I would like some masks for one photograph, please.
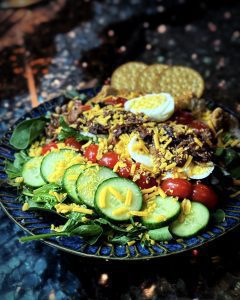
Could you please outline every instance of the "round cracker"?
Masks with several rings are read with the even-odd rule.
[[[129,62],[127,63],[122,65],[115,70],[112,75],[111,80],[111,86],[119,90],[125,89],[131,91],[133,91],[137,89],[137,79],[138,77],[143,71],[147,66],[146,64],[139,62]]]
[[[139,75],[137,82],[137,89],[138,89],[143,93],[152,93],[157,91],[155,91],[156,85],[156,81],[159,77],[163,71],[165,71],[168,67],[167,65],[161,64],[153,64],[149,66]]]
[[[204,89],[204,81],[202,77],[199,73],[192,69],[187,67],[179,66],[173,66],[163,72],[156,81],[156,85],[155,89],[159,92],[163,92],[170,93],[174,98],[175,102],[179,104],[178,106],[182,106],[181,101],[186,103],[194,96],[201,97],[203,93]]]

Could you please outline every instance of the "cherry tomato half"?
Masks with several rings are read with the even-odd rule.
[[[186,125],[192,122],[193,121],[193,117],[191,112],[185,111],[179,111],[174,115],[174,119],[177,123]]]
[[[89,160],[93,162],[96,162],[97,160],[96,156],[97,158],[98,148],[99,148],[97,144],[92,144],[88,146],[85,151],[84,156]]]
[[[147,189],[158,185],[157,182],[155,178],[143,175],[140,175],[140,179],[138,179],[135,183],[142,189]]]
[[[161,187],[166,194],[170,196],[173,196],[183,198],[188,198],[191,196],[192,192],[192,186],[190,182],[188,180],[180,178],[170,178],[165,180],[161,183]]]
[[[120,176],[126,178],[130,177],[131,165],[132,165],[131,162],[127,161],[125,161],[126,165],[127,166],[118,168],[117,172],[119,175]]]
[[[104,101],[106,104],[111,105],[121,104],[121,106],[123,106],[127,100],[127,99],[120,97],[119,97],[115,99],[111,98],[109,98]]]
[[[43,146],[41,154],[44,155],[48,152],[52,150],[53,149],[57,149],[58,147],[56,143],[54,142],[50,142],[52,143],[47,144],[44,146]]]
[[[102,166],[105,166],[110,168],[114,168],[115,164],[119,161],[119,157],[117,153],[113,152],[108,152],[104,154],[103,154],[102,158],[98,161],[98,164]]]
[[[213,209],[216,205],[218,202],[218,198],[216,194],[212,188],[204,184],[200,183],[197,183],[193,185],[192,197],[191,197],[193,201],[199,202],[203,204],[209,208],[209,209]]]
[[[67,138],[64,142],[65,144],[70,146],[78,150],[81,150],[82,145],[73,137],[71,137]]]
[[[189,126],[197,131],[203,130],[207,129],[210,130],[209,126],[202,122],[198,120],[193,120],[189,125]]]

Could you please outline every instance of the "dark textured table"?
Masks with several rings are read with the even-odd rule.
[[[138,60],[150,63],[154,62],[192,66],[204,76],[206,83],[205,96],[225,104],[236,111],[240,112],[239,62],[240,58],[240,1],[145,1],[136,0],[126,1],[72,1],[58,0],[56,1],[45,1],[36,6],[18,10],[0,10],[0,126],[1,134],[20,116],[34,104],[34,92],[39,103],[47,100],[65,89],[79,88],[103,83],[117,65],[130,60]],[[25,233],[0,212],[1,222],[0,244],[1,248],[0,263],[0,299],[6,300],[17,299],[25,300],[46,299],[185,299],[240,299],[240,231],[236,230],[202,248],[181,255],[157,260],[153,262],[132,264],[118,263],[101,264],[97,261],[83,260],[56,250],[37,242],[21,245],[17,240]]]

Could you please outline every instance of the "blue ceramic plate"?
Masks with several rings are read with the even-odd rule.
[[[226,215],[225,221],[216,226],[209,226],[205,231],[198,235],[191,238],[186,238],[181,242],[171,241],[167,244],[161,243],[157,243],[149,247],[142,247],[139,242],[132,246],[125,246],[107,245],[98,243],[92,246],[87,245],[83,239],[79,237],[69,237],[53,238],[45,242],[46,244],[71,253],[82,256],[99,258],[107,260],[136,260],[157,258],[182,252],[202,245],[222,235],[239,225],[240,221],[240,202],[235,199],[227,202],[224,208]],[[5,213],[17,224],[25,231],[29,234],[37,234],[50,232],[50,227],[52,223],[59,225],[61,221],[53,214],[50,215],[46,213],[29,211],[24,213],[21,209],[22,205],[17,201],[18,191],[10,186],[2,186],[0,190],[0,204]],[[6,179],[6,175],[4,171],[4,159],[13,160],[15,151],[8,143],[12,133],[12,128],[6,134],[0,143],[0,179]],[[28,117],[35,118],[45,114],[48,111],[53,111],[55,106],[60,105],[67,101],[64,96],[60,96],[35,108],[30,112],[25,114],[18,122]],[[98,90],[96,89],[89,89],[80,91],[86,96],[86,99],[93,97]]]

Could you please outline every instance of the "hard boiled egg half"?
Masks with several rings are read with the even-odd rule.
[[[153,159],[152,155],[150,155],[148,150],[145,145],[143,141],[138,135],[134,135],[130,140],[130,141],[128,144],[128,151],[130,155],[133,160],[146,166],[152,168],[153,166]]]
[[[129,111],[133,113],[143,113],[151,119],[150,120],[163,122],[170,118],[174,112],[174,98],[168,93],[160,93],[156,94],[149,94],[132,99],[127,101],[124,106],[125,110]]]
[[[209,163],[200,163],[198,164],[192,163],[188,168],[187,167],[185,171],[188,177],[192,179],[199,180],[197,179],[202,179],[207,177],[212,173],[214,169],[214,164],[211,162],[207,162]]]
[[[170,178],[188,178],[197,180],[206,178],[207,177],[212,173],[214,169],[214,164],[211,162],[207,162],[209,163],[191,163],[190,166],[184,169],[183,168],[181,172],[175,172],[169,171],[165,173],[162,179],[164,180]]]

